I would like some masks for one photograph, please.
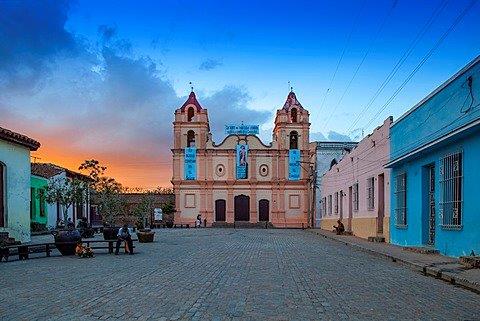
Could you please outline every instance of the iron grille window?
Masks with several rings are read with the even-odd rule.
[[[338,214],[338,204],[339,206],[338,201],[338,192],[335,192],[334,206],[335,214]]]
[[[329,195],[328,198],[328,214],[331,215],[332,215],[332,195]]]
[[[440,216],[442,220],[442,225],[447,228],[450,227],[456,228],[462,226],[462,202],[463,188],[462,184],[463,180],[463,156],[461,151],[453,154],[450,154],[441,159],[440,174],[440,188],[441,186],[440,195],[441,197],[440,202]]]
[[[325,217],[327,214],[327,201],[325,196],[322,201],[322,215],[320,216]]]
[[[395,178],[395,188],[394,193],[396,197],[395,209],[396,225],[399,226],[407,226],[407,184],[406,186],[407,178],[406,173],[400,173]]]
[[[358,192],[359,188],[358,183],[355,183],[353,186],[353,193],[352,191],[353,197],[353,211],[358,211],[359,207],[359,197]]]
[[[372,177],[367,179],[367,206],[368,210],[373,210],[375,206],[374,205],[375,198],[374,193],[374,178]]]

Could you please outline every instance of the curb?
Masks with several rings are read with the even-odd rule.
[[[423,275],[433,277],[444,281],[448,283],[462,287],[478,294],[480,294],[480,283],[479,283],[457,276],[453,273],[444,271],[440,268],[435,267],[410,261],[385,253],[380,252],[346,240],[340,240],[334,237],[317,232],[314,230],[308,230],[310,233],[353,247],[361,251],[369,253],[381,258],[387,259],[407,267],[416,272],[423,274]]]

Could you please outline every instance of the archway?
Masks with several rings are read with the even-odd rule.
[[[269,200],[263,199],[262,198],[259,202],[259,221],[269,221]]]
[[[235,221],[250,221],[250,200],[249,196],[243,195],[239,195],[234,197],[234,217]]]
[[[219,199],[215,201],[215,221],[218,222],[224,222],[226,219],[226,201],[223,199]]]

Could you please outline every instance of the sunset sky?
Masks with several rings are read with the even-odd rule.
[[[38,162],[51,162],[74,169],[85,159],[95,158],[108,166],[108,174],[127,186],[150,188],[170,185],[173,110],[181,106],[189,92],[189,81],[193,82],[199,101],[208,111],[215,142],[222,141],[224,124],[243,122],[262,125],[261,137],[266,142],[270,142],[275,110],[282,106],[286,98],[290,81],[302,105],[310,111],[312,140],[360,139],[362,128],[366,135],[388,116],[398,117],[480,53],[480,4],[465,0],[408,1],[404,0],[312,1],[18,1],[0,0],[0,126],[25,134],[40,141],[43,146],[34,154]],[[418,65],[418,72],[410,74]]]

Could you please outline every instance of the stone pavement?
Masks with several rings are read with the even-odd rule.
[[[458,259],[437,254],[424,254],[404,250],[402,247],[387,243],[374,243],[358,237],[342,235],[337,235],[333,232],[319,229],[313,229],[308,231],[333,240],[335,240],[360,250],[369,252],[375,255],[386,258],[405,265],[417,271],[469,289],[480,294],[480,269],[468,269],[459,263]]]
[[[156,243],[139,245],[135,256],[98,254],[93,260],[59,256],[0,264],[2,290],[0,294],[0,320],[212,320],[462,320],[480,320],[480,295],[434,278],[426,277],[405,267],[333,241],[302,230],[218,229],[157,229]]]

